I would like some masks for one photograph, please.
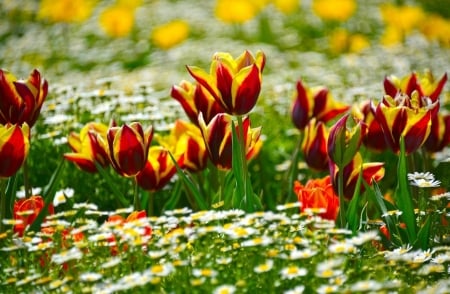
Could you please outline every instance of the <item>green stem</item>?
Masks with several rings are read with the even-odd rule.
[[[251,185],[251,184],[249,180],[248,173],[248,169],[246,155],[246,151],[245,136],[244,132],[242,116],[238,115],[240,116],[237,116],[238,128],[238,136],[241,154],[242,168],[243,183],[244,183],[243,199],[245,203],[245,208],[246,206],[248,212],[253,210],[252,196],[254,195],[249,195],[248,191],[251,191],[248,189],[252,189],[248,186]]]
[[[298,161],[301,147],[303,139],[302,138],[302,132],[301,134],[293,154],[292,155],[291,162],[289,167],[287,176],[288,178],[288,183],[287,187],[288,191],[286,201],[284,202],[288,203],[293,202],[297,200],[293,189],[294,182],[298,175],[297,176],[298,168]]]
[[[5,219],[6,213],[6,195],[5,191],[6,183],[5,179],[0,179],[0,233],[3,233],[5,229],[3,222],[4,217]]]
[[[134,185],[133,202],[135,212],[140,210],[140,206],[139,191],[139,187],[136,180],[134,181]],[[150,199],[149,200],[150,202]]]
[[[29,179],[29,172],[28,168],[27,159],[25,159],[22,168],[23,176],[25,193],[25,197],[28,198],[31,196],[32,196],[32,190]]]
[[[339,227],[344,228],[346,224],[345,208],[344,187],[344,171],[343,167],[337,167],[339,168],[338,173],[338,187],[339,207],[339,224],[338,222]]]
[[[154,195],[152,191],[148,191],[148,201],[147,212],[147,216],[153,216],[154,214]]]

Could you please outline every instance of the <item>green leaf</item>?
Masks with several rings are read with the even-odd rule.
[[[247,201],[246,196],[246,192],[244,180],[244,173],[243,169],[244,169],[242,156],[241,152],[241,148],[238,136],[237,135],[234,123],[232,120],[232,171],[234,175],[236,182],[236,190],[237,194],[234,196],[236,197],[235,202],[239,203],[246,212],[249,204],[245,202]]]
[[[431,215],[428,215],[423,225],[420,229],[417,235],[416,245],[415,243],[413,247],[419,247],[423,250],[424,250],[428,249],[430,236],[431,227],[432,221],[435,218]]]
[[[186,175],[186,174],[181,168],[178,163],[170,152],[169,153],[169,154],[177,170],[177,173],[182,180],[185,187],[186,192],[191,194],[194,198],[199,209],[202,210],[206,210],[209,208],[198,188],[191,178]]]
[[[354,234],[356,233],[360,225],[360,218],[358,217],[358,213],[357,211],[360,200],[360,189],[362,181],[362,168],[359,173],[353,196],[349,204],[346,217],[348,221],[349,228],[351,229]]]
[[[40,230],[42,222],[47,214],[50,203],[52,203],[56,188],[56,185],[59,181],[61,177],[63,168],[64,166],[65,160],[62,160],[51,177],[49,183],[45,186],[43,191],[42,196],[44,200],[44,206],[30,227],[30,230],[36,232]]]
[[[408,237],[409,244],[414,244],[417,238],[416,231],[416,224],[413,204],[408,182],[407,175],[406,153],[405,150],[404,138],[402,137],[400,141],[400,153],[397,172],[398,178],[398,185],[395,194],[396,203],[402,213],[400,217],[403,221],[405,223]]]
[[[123,207],[128,207],[130,204],[123,194],[117,187],[115,183],[115,181],[111,176],[101,165],[96,162],[95,163],[96,167],[101,176],[105,179],[108,188],[115,197],[120,202]]]
[[[165,203],[163,207],[163,209],[164,211],[171,210],[175,209],[178,203],[181,196],[181,182],[179,181],[177,181],[174,186],[171,193],[170,198]]]

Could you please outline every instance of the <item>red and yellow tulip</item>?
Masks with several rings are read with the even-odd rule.
[[[332,220],[336,220],[338,214],[339,208],[339,199],[335,193],[333,187],[331,183],[330,176],[327,176],[321,179],[310,179],[304,186],[298,181],[294,181],[294,191],[298,198],[298,200],[301,204],[300,210],[303,212],[307,209],[311,209],[313,210],[320,209],[325,211],[321,213],[320,212],[320,216],[326,219]]]
[[[220,113],[213,118],[207,125],[203,119],[202,114],[199,115],[199,120],[200,128],[208,153],[210,159],[214,165],[221,169],[230,169],[232,165],[232,116],[224,113]],[[260,128],[250,129],[250,120],[248,116],[243,119],[243,128],[245,147],[246,159],[249,160],[257,155],[262,145],[262,141],[260,139]]]
[[[432,121],[430,133],[428,137],[423,146],[429,152],[437,152],[441,151],[450,144],[450,114],[445,115],[438,113]]]
[[[195,85],[187,81],[182,80],[179,85],[174,85],[171,90],[171,96],[175,99],[180,103],[191,122],[198,125],[198,116],[201,112],[206,123],[209,123],[216,114],[226,112],[223,108],[214,98],[209,91],[204,88],[204,87],[197,83]]]
[[[97,171],[95,163],[96,162],[105,168],[109,163],[108,154],[99,142],[99,137],[106,141],[106,135],[109,127],[101,123],[92,122],[85,125],[81,130],[79,134],[72,132],[68,138],[68,143],[73,152],[64,154],[64,158],[74,163],[79,168],[84,171],[93,173]]]
[[[305,161],[309,167],[315,170],[319,171],[323,171],[328,169],[328,161],[327,147],[328,131],[324,123],[320,121],[318,122],[313,118],[306,127],[305,130],[305,135],[302,144],[302,149]]]
[[[135,176],[138,173],[143,169],[147,161],[149,150],[153,135],[153,129],[151,126],[144,132],[142,125],[138,122],[134,122],[129,125],[125,124],[120,127],[114,126],[109,128],[106,138],[106,142],[99,136],[97,136],[103,147],[106,151],[113,167],[120,175],[127,177]]]
[[[149,151],[148,158],[144,167],[136,176],[136,181],[139,186],[145,190],[150,191],[156,191],[161,189],[167,184],[177,171],[174,163],[170,156],[169,152],[170,152],[167,148],[160,146],[152,146]],[[178,165],[182,167],[184,158],[183,154],[174,154],[175,160],[177,160]]]
[[[24,122],[22,126],[9,124],[4,125],[0,125],[0,178],[5,178],[10,177],[16,173],[22,165],[27,157],[30,145],[29,139],[30,135],[30,131],[27,124]]]
[[[393,152],[398,154],[400,151],[400,140],[403,136],[406,154],[409,154],[415,151],[424,144],[430,134],[432,122],[439,109],[439,99],[434,102],[427,98],[420,99],[418,91],[414,91],[411,97],[405,94],[396,95],[394,98],[389,95],[385,95],[381,102],[375,107],[372,102],[375,117],[383,131],[386,142]]]
[[[229,53],[221,52],[214,54],[209,73],[195,66],[188,66],[187,69],[195,80],[209,91],[216,101],[225,109],[228,114],[239,115],[244,115],[251,111],[255,105],[260,94],[262,79],[262,72],[264,68],[266,57],[262,51],[258,51],[255,58],[249,51],[246,51],[235,59]]]
[[[367,125],[367,130],[366,134],[363,138],[363,144],[372,151],[381,152],[387,149],[388,147],[385,141],[384,135],[380,125],[374,116],[370,101],[365,101],[358,107],[354,107],[352,110],[352,114]]]
[[[14,204],[13,211],[13,215],[14,219],[19,222],[14,226],[14,232],[18,233],[19,236],[23,236],[23,234],[26,228],[33,223],[41,211],[45,206],[44,199],[40,196],[31,196],[30,198],[26,198],[17,200]],[[53,206],[49,203],[48,212],[50,214],[54,214],[54,210]]]
[[[334,118],[338,115],[348,110],[350,107],[344,104],[334,100],[330,92],[324,87],[308,88],[300,79],[297,83],[296,88],[295,99],[291,108],[291,114],[293,123],[299,130],[303,130],[311,119],[314,118],[318,121],[321,121],[325,123]]]
[[[353,197],[360,171],[362,174],[362,178],[368,185],[372,185],[373,181],[378,182],[383,178],[385,173],[384,164],[379,162],[363,163],[363,161],[360,153],[358,152],[353,158],[343,169],[344,185],[344,189],[343,189],[345,198],[350,199]],[[330,173],[334,189],[334,191],[338,192],[338,172],[339,168],[335,164],[331,163],[330,166]],[[364,185],[361,183],[360,189],[360,193],[363,193],[365,189]]]
[[[440,80],[436,80],[431,72],[427,71],[425,74],[421,75],[414,73],[411,74],[402,78],[398,78],[394,76],[389,76],[384,79],[384,89],[386,94],[392,97],[395,97],[399,94],[403,93],[411,97],[413,92],[417,91],[420,99],[419,103],[423,107],[422,100],[423,97],[428,97],[433,102],[437,101],[443,89],[447,80],[447,72],[442,76]]]
[[[48,84],[46,80],[42,78],[40,72],[36,69],[32,71],[27,80],[18,80],[15,76],[8,72],[0,69],[0,123],[3,124],[10,123],[19,125],[26,122],[30,128],[34,125],[40,113],[41,108],[48,92]]]

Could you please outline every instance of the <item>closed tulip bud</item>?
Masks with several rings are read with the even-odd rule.
[[[27,123],[23,123],[22,127],[16,124],[13,124],[0,125],[0,178],[5,178],[13,176],[23,164],[27,157],[30,145],[29,141],[30,133]]]
[[[143,169],[147,161],[148,152],[153,135],[153,128],[149,127],[144,133],[144,131],[140,123],[134,122],[129,125],[125,124],[121,127],[110,127],[107,133],[106,142],[103,141],[99,135],[98,137],[102,143],[103,147],[107,152],[111,163],[114,169],[121,175],[127,177],[134,176]]]
[[[437,114],[439,107],[439,100],[433,102],[429,99],[425,98],[420,99],[417,91],[413,91],[411,98],[405,94],[401,94],[394,97],[386,95],[379,104],[375,107],[372,102],[375,117],[383,131],[386,142],[393,152],[397,154],[400,152],[400,139],[404,139],[406,154],[410,154],[422,146],[429,136],[431,129],[432,121]]]
[[[354,193],[360,172],[362,173],[362,178],[368,185],[372,185],[374,181],[379,182],[383,178],[385,174],[384,163],[376,162],[367,163],[363,163],[363,161],[360,153],[358,152],[348,164],[343,168],[344,186],[344,196],[348,199],[352,198]],[[338,185],[337,181],[339,168],[334,164],[330,164],[330,173],[335,193],[339,192],[338,191]],[[360,193],[363,193],[365,191],[365,187],[362,182],[360,188]]]
[[[64,158],[74,163],[79,168],[84,171],[93,173],[97,171],[96,162],[105,168],[109,163],[108,154],[99,141],[99,137],[106,141],[106,136],[108,129],[106,125],[99,123],[91,122],[84,126],[81,130],[79,134],[72,132],[69,136],[68,143],[73,152],[64,154]]]
[[[139,186],[145,190],[152,191],[156,191],[161,189],[167,184],[177,171],[174,163],[169,154],[169,150],[161,146],[152,146],[150,148],[147,161],[144,167],[136,176],[136,181]],[[175,154],[174,156],[177,161],[178,165],[182,166],[184,158],[183,154]]]
[[[318,122],[314,119],[310,121],[310,122],[305,129],[305,135],[302,144],[302,150],[304,155],[304,159],[308,166],[313,169],[319,171],[323,171],[328,169],[328,161],[327,147],[328,131],[325,126],[323,122]]]
[[[182,81],[179,85],[173,85],[171,92],[171,96],[179,102],[183,108],[188,117],[194,124],[198,125],[198,117],[199,113],[202,113],[206,123],[208,123],[216,114],[225,112],[221,105],[215,100],[211,93],[198,83],[194,85],[191,83],[186,81]]]
[[[353,128],[349,129],[347,127],[347,120],[349,116],[348,114],[337,121],[331,128],[329,133],[328,142],[328,153],[329,157],[333,163],[340,167],[343,167],[349,163],[353,158],[358,151],[365,135],[367,130],[367,126],[361,121],[357,122]]]
[[[15,76],[8,72],[0,69],[0,123],[3,124],[9,123],[22,125],[22,123],[26,122],[30,128],[34,125],[40,113],[41,108],[48,92],[48,84],[46,80],[42,78],[40,72],[34,69],[27,80],[17,80]]]
[[[248,50],[235,59],[229,53],[221,52],[214,54],[209,73],[195,66],[188,66],[187,68],[193,78],[200,84],[207,89],[214,98],[225,110],[228,114],[239,115],[244,115],[251,111],[255,105],[260,94],[262,79],[262,74],[265,64],[265,56],[263,52],[258,51],[255,58]]]
[[[210,159],[214,165],[221,169],[230,169],[232,165],[232,117],[222,112],[214,117],[209,124],[206,124],[201,113],[199,116],[199,122],[200,128],[208,153]],[[250,120],[248,116],[243,119],[243,129],[246,153],[246,159],[249,160],[258,154],[258,152],[261,147],[260,132],[260,128],[250,129]]]
[[[338,115],[348,110],[349,106],[334,100],[331,94],[325,87],[308,88],[300,79],[297,83],[296,88],[295,98],[291,108],[291,115],[293,123],[299,130],[303,130],[311,119],[315,118],[317,121],[321,121],[325,123],[334,118]]]

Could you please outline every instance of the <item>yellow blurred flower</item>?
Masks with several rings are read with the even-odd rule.
[[[165,50],[169,49],[181,43],[188,38],[189,32],[189,25],[186,21],[182,20],[174,20],[170,22],[159,26],[153,29],[151,35],[151,39],[154,44],[158,47]]]
[[[313,12],[323,20],[335,21],[339,21],[343,22],[350,18],[354,13],[356,9],[357,5],[355,0],[313,0],[312,5]]]
[[[411,6],[407,5],[403,6],[398,6],[391,4],[384,4],[380,6],[382,18],[384,22],[388,26],[393,27],[400,31],[404,35],[410,34],[414,28],[418,28],[418,26],[425,18],[425,13],[420,7],[416,6]]]
[[[41,0],[39,9],[38,13],[38,17],[42,19],[47,19],[53,22],[81,22],[85,20],[91,16],[94,7],[97,1],[93,0],[60,0],[56,1],[52,0]]]
[[[387,46],[393,46],[402,42],[404,38],[404,34],[397,27],[391,26],[387,26],[382,36],[380,41],[382,45]]]
[[[338,54],[346,52],[358,53],[370,46],[370,43],[367,37],[361,34],[350,34],[347,30],[343,29],[338,29],[333,31],[329,37],[329,41],[330,51],[334,54]]]
[[[441,44],[447,47],[450,47],[450,21],[440,16],[441,15],[431,14],[426,17],[420,25],[420,30],[427,39],[431,41],[437,41]]]
[[[118,6],[123,6],[134,9],[137,8],[142,5],[143,0],[117,0],[116,2]]]
[[[293,13],[297,11],[300,5],[300,0],[272,0],[273,5],[280,11],[285,14],[289,14]]]
[[[259,12],[262,7],[262,3],[257,1],[247,0],[217,0],[215,8],[215,16],[220,20],[226,23],[243,23],[254,18]]]
[[[133,27],[134,23],[134,9],[129,7],[128,5],[123,5],[117,4],[107,8],[100,14],[99,21],[100,26],[105,33],[109,36],[114,37],[123,37],[128,35],[131,31]]]

